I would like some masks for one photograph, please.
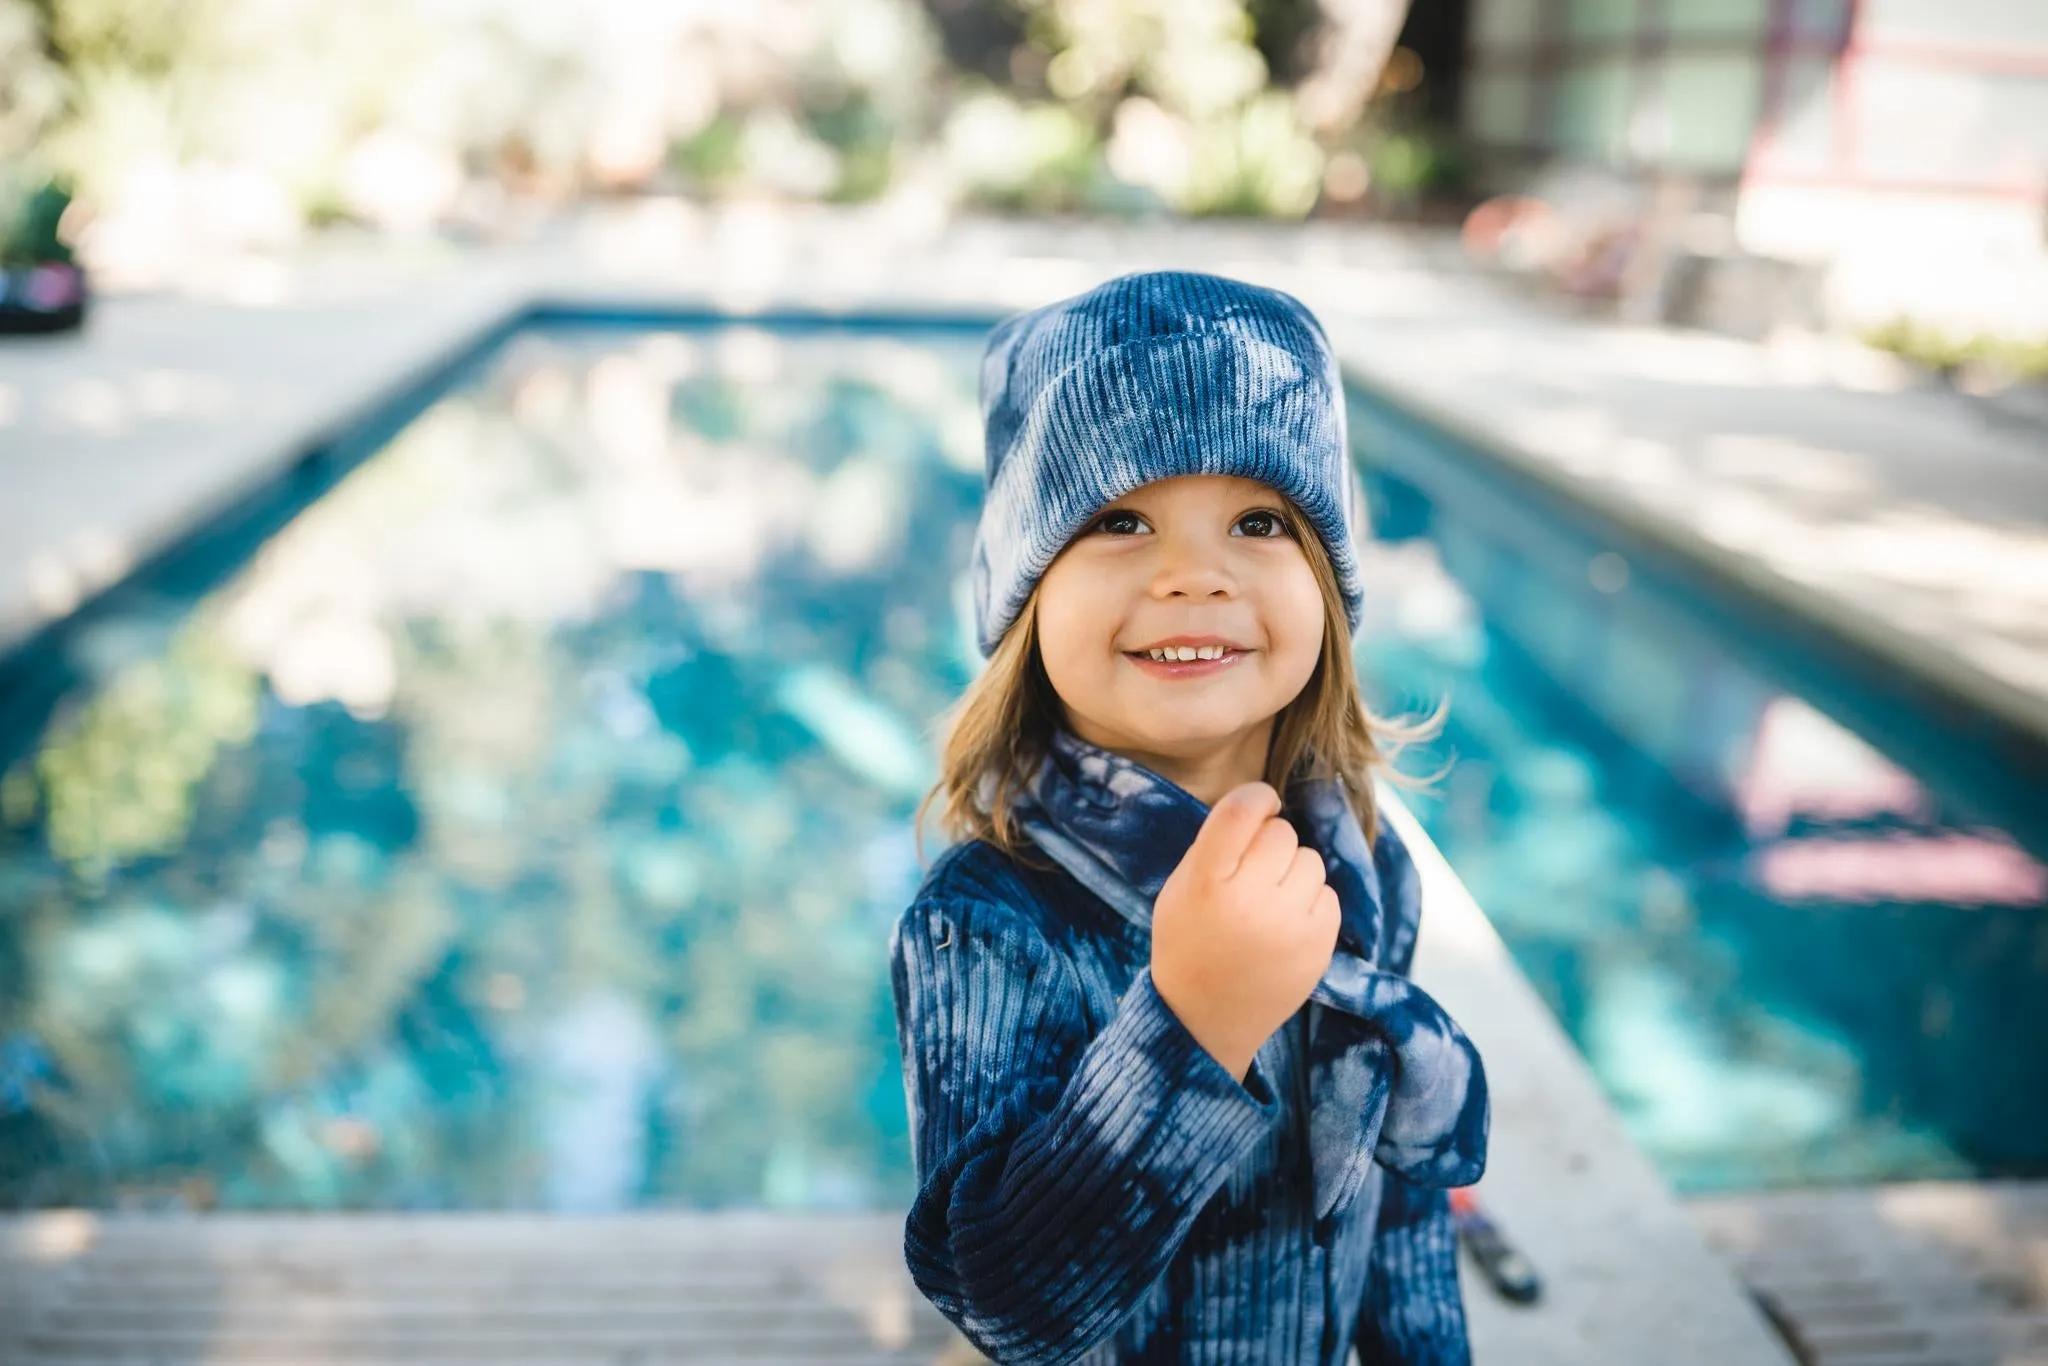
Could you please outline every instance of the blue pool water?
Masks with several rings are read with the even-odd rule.
[[[933,771],[929,727],[977,666],[961,579],[980,487],[973,328],[554,325],[514,334],[352,470],[280,490],[286,509],[220,526],[11,663],[0,699],[0,1205],[609,1209],[644,1205],[899,1208],[913,1193],[883,943],[920,873],[908,818]],[[1451,701],[1446,734],[1408,768],[1452,767],[1414,802],[1661,1168],[1687,1188],[2048,1168],[2048,922],[2040,844],[1925,738],[1875,747],[1853,688],[1791,668],[1653,564],[1514,497],[1481,467],[1369,405],[1356,410],[1380,535],[1368,553],[1377,593],[1360,654],[1384,707]]]
[[[1831,667],[1823,633],[1752,608],[1730,589],[1640,546],[1378,400],[1354,394],[1352,410],[1377,525],[1370,571],[1385,588],[1361,632],[1374,700],[1393,711],[1450,700],[1444,733],[1423,768],[1450,763],[1443,780],[1408,799],[1587,1058],[1635,1137],[1677,1187],[1693,1190],[2048,1171],[2048,829],[2025,753],[2000,746],[1968,715],[1937,726],[1938,700],[1911,697],[1877,671]]]

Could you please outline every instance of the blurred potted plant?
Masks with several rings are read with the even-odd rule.
[[[44,179],[19,192],[0,191],[0,333],[46,333],[78,328],[84,320],[87,300],[86,276],[59,233],[59,225],[72,196],[54,181]]]

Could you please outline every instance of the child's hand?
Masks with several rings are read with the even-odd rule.
[[[1258,781],[1235,787],[1216,802],[1188,852],[1156,896],[1152,918],[1151,969],[1155,988],[1192,1035],[1242,1082],[1259,1047],[1303,1004],[1332,959],[1341,918],[1336,893],[1326,884],[1323,860],[1316,850],[1301,846],[1291,825],[1278,814],[1281,802],[1273,786]]]

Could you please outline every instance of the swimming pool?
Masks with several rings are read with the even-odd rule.
[[[882,942],[920,875],[908,818],[933,770],[927,728],[978,665],[960,580],[979,494],[978,326],[706,324],[650,318],[533,322],[462,367],[368,458],[306,469],[15,658],[0,711],[0,1205],[611,1209],[647,1205],[900,1208],[913,1194]],[[2048,1167],[2040,1052],[2048,962],[2038,845],[1950,812],[1948,791],[1855,738],[1826,687],[1795,687],[1644,565],[1516,506],[1452,450],[1373,441],[1375,616],[1360,654],[1388,706],[1450,694],[1446,779],[1412,799],[1664,1171],[1685,1187]]]

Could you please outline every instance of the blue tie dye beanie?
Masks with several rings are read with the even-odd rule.
[[[1161,271],[1123,275],[1077,296],[1006,317],[992,329],[982,359],[979,388],[986,442],[987,490],[973,548],[971,578],[979,649],[991,655],[1052,559],[1101,507],[1147,483],[1184,474],[1233,475],[1264,482],[1292,500],[1320,536],[1334,565],[1351,629],[1358,625],[1363,596],[1353,535],[1363,516],[1362,492],[1349,462],[1341,384],[1336,359],[1320,323],[1300,301],[1281,291],[1199,272]]]

